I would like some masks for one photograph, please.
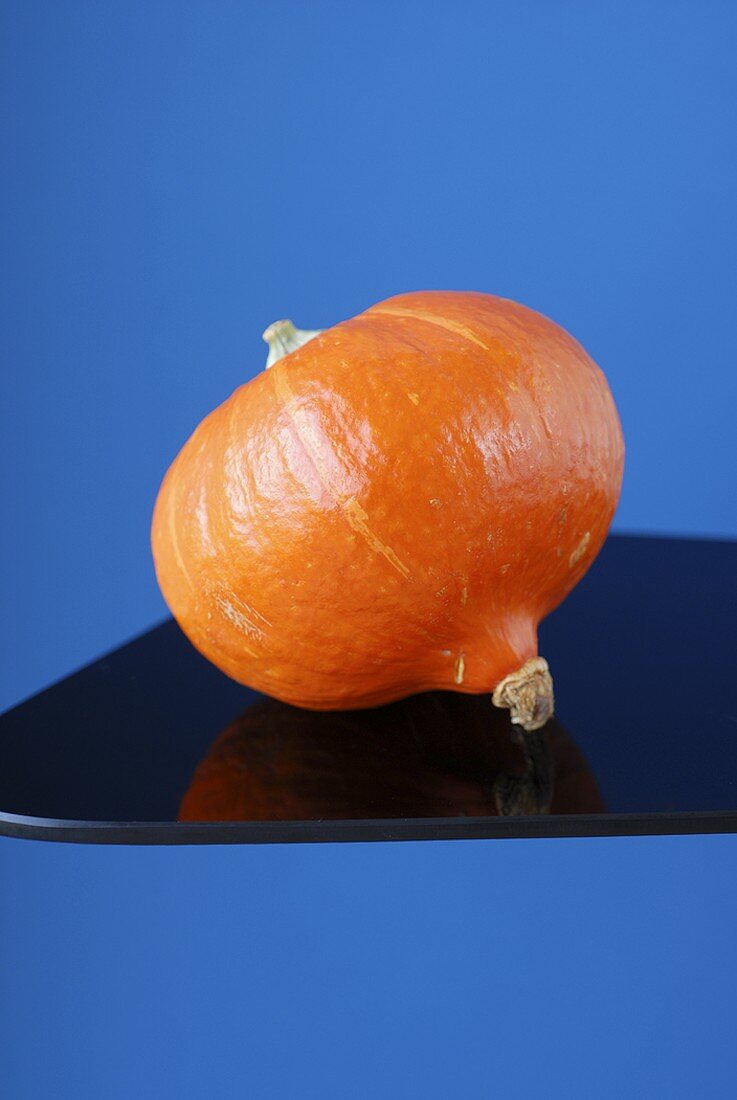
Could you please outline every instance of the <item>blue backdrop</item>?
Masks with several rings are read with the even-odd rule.
[[[0,1092],[6,1100],[453,1100],[466,1096],[486,1100],[734,1100],[737,1090],[734,1014],[737,899],[734,881],[735,837],[702,837],[177,849],[101,849],[18,841],[0,842],[0,872],[8,888],[0,912],[0,974],[2,978]]]
[[[568,326],[605,368],[621,412],[629,449],[620,530],[737,535],[734,332],[737,225],[737,8],[729,2],[550,0],[355,3],[210,0],[4,0],[0,17],[2,364],[0,596],[0,710],[145,627],[164,613],[149,560],[148,526],[158,483],[174,453],[202,416],[263,365],[262,328],[285,314],[304,327],[327,326],[394,292],[423,288],[479,289],[519,299]],[[255,1100],[549,1096],[578,1100],[636,1097],[732,1099],[737,1093],[733,1027],[737,837],[167,850],[89,848],[0,840],[0,1093],[11,1100],[246,1096]]]
[[[568,326],[605,368],[621,411],[629,451],[619,529],[737,535],[737,454],[733,424],[737,395],[734,344],[737,256],[736,8],[727,2],[408,2],[126,2],[4,0],[0,68],[4,170],[0,179],[2,279],[2,485],[0,710],[150,624],[164,613],[149,561],[148,530],[153,499],[168,463],[199,419],[263,364],[262,328],[285,314],[304,327],[327,326],[394,292],[423,288],[480,289],[519,299]]]

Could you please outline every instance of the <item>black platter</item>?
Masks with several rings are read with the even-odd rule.
[[[580,586],[540,629],[540,651],[549,661],[556,685],[556,719],[538,736],[519,745],[505,713],[495,711],[488,698],[434,692],[370,711],[314,714],[277,703],[229,681],[196,653],[170,620],[0,716],[0,832],[11,836],[105,843],[217,843],[479,838],[725,832],[737,830],[737,542],[613,536]]]

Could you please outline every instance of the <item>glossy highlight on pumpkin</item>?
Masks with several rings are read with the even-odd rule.
[[[171,611],[194,645],[229,676],[288,703],[319,710],[371,707],[426,690],[443,689],[475,694],[494,692],[524,726],[504,681],[526,665],[544,678],[544,662],[537,662],[537,625],[566,595],[589,568],[606,536],[620,492],[624,446],[616,410],[604,375],[576,341],[552,321],[514,302],[480,293],[422,292],[397,296],[316,335],[244,385],[202,422],[170,467],[156,501],[151,538],[158,580]]]

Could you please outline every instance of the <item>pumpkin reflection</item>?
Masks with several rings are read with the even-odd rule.
[[[561,725],[553,720],[535,734],[522,734],[510,724],[508,716],[492,707],[487,698],[434,691],[371,710],[318,712],[304,710],[270,699],[263,699],[249,708],[218,737],[196,770],[180,806],[179,821],[367,819],[374,818],[488,816],[539,813],[604,813],[604,807],[595,779],[585,759]]]

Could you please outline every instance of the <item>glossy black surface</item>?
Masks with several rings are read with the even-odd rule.
[[[616,537],[610,539],[586,579],[540,629],[540,650],[548,659],[556,682],[556,720],[522,752],[503,713],[494,710],[488,698],[435,693],[371,711],[325,714],[301,711],[264,698],[226,679],[195,652],[171,621],[160,626],[0,717],[0,832],[57,839],[153,843],[608,834],[642,832],[734,831],[737,825],[737,543]]]

